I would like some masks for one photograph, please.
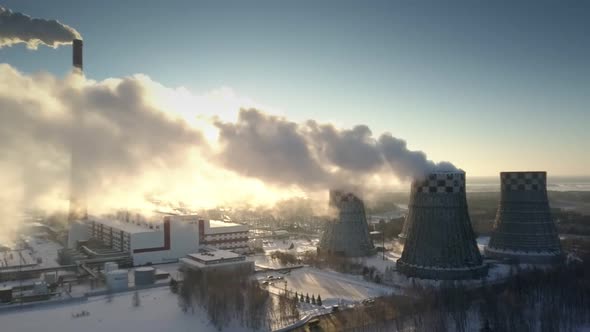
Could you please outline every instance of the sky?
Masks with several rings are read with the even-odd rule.
[[[85,76],[98,80],[141,73],[168,87],[185,87],[196,94],[226,87],[247,98],[269,106],[270,110],[297,121],[312,119],[348,128],[358,124],[367,124],[376,136],[386,131],[407,140],[409,148],[425,151],[434,161],[449,160],[471,175],[493,175],[506,170],[545,170],[554,175],[590,175],[588,109],[590,95],[590,3],[581,1],[518,1],[467,1],[463,2],[415,1],[291,1],[55,1],[0,0],[0,5],[31,16],[55,19],[76,29],[84,38]],[[71,50],[68,46],[54,49],[41,46],[37,51],[28,50],[23,44],[0,49],[0,63],[7,63],[26,73],[47,71],[63,77],[70,69]]]

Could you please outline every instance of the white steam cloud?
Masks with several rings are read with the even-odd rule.
[[[0,6],[0,48],[7,47],[20,43],[25,43],[29,49],[37,49],[40,44],[55,48],[61,45],[67,44],[71,44],[73,39],[81,39],[80,33],[74,29],[56,20],[49,20],[31,17],[22,13],[14,12],[9,9]]]
[[[371,177],[393,172],[398,179],[404,180],[422,177],[430,171],[457,171],[456,167],[447,162],[435,163],[429,160],[422,151],[409,151],[405,141],[394,137],[387,133],[375,138],[367,125],[358,125],[351,129],[339,129],[330,124],[319,124],[314,121],[298,124],[281,117],[266,114],[256,109],[241,109],[237,122],[228,122],[216,121],[215,125],[220,129],[219,141],[222,147],[221,151],[217,156],[224,166],[246,176],[250,176],[281,185],[297,185],[313,190],[319,190],[329,188],[355,188],[364,192],[370,188],[363,188]]]
[[[72,150],[76,158],[75,187],[84,191],[90,213],[99,213],[121,208],[151,210],[154,198],[169,202],[182,202],[194,208],[205,208],[241,202],[256,205],[271,205],[280,200],[295,196],[324,197],[329,188],[353,188],[364,193],[390,188],[393,182],[421,176],[432,170],[455,170],[450,163],[434,164],[421,152],[408,150],[404,141],[387,134],[375,137],[367,126],[360,125],[350,129],[339,129],[330,124],[320,124],[314,121],[296,123],[282,117],[267,114],[254,107],[261,107],[236,96],[225,89],[201,96],[193,95],[185,89],[169,89],[143,75],[94,81],[74,73],[62,79],[46,73],[27,75],[6,64],[0,64],[0,184],[4,188],[0,196],[0,213],[5,217],[0,222],[13,225],[19,211],[28,208],[67,211],[69,198]]]

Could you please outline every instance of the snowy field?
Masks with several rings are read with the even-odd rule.
[[[28,309],[6,313],[0,313],[0,331],[13,332],[47,331],[52,332],[72,332],[139,331],[146,332],[173,331],[177,332],[188,331],[212,332],[218,330],[208,322],[206,315],[197,308],[194,313],[183,313],[178,304],[177,296],[171,293],[168,287],[140,291],[140,307],[133,307],[133,292],[122,293],[114,296],[112,302],[108,303],[106,297],[93,297],[86,302],[63,305],[53,305],[32,309]],[[235,324],[231,325],[225,330],[239,332],[249,330],[240,327]],[[85,311],[90,314],[76,318],[72,317]]]
[[[295,254],[310,251],[316,252],[317,245],[320,239],[312,238],[308,241],[307,239],[295,238],[297,239],[284,239],[264,240],[263,248],[268,255],[270,252],[278,250],[287,252]],[[293,249],[289,249],[291,245],[293,245]]]
[[[276,276],[283,276],[287,284],[287,289],[295,292],[317,296],[319,294],[326,303],[334,301],[343,300],[346,302],[357,302],[369,298],[390,294],[394,290],[389,287],[365,281],[359,276],[344,274],[332,271],[318,269],[309,267],[292,270],[289,274],[285,275],[279,273],[275,273]],[[279,281],[274,284],[279,288],[284,289],[284,284]]]

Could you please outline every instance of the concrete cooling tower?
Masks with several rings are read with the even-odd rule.
[[[406,220],[407,228],[407,236],[401,258],[397,260],[397,270],[407,276],[428,279],[441,279],[445,280],[479,278],[487,274],[487,266],[483,262],[476,243],[467,207],[465,188],[465,172],[440,172],[429,174],[425,180],[417,180],[412,183],[408,216]]]
[[[498,258],[512,258],[521,262],[532,263],[549,263],[558,262],[561,257],[561,250],[557,231],[550,210],[546,188],[546,172],[501,172],[500,176],[501,182],[501,195],[493,232],[488,246],[486,250],[486,256]]]
[[[338,210],[338,219],[328,224],[319,243],[318,252],[323,253],[352,257],[367,256],[375,253],[375,249],[372,241],[370,237],[363,201],[351,193],[345,193],[340,191],[330,190],[330,205]]]

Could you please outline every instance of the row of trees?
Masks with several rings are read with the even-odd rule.
[[[320,295],[318,293],[317,300],[313,293],[310,299],[308,292],[304,298],[303,293],[299,294],[297,293],[299,292],[295,292],[294,299],[296,301],[298,301],[304,303],[308,303],[321,306],[322,304],[322,300]]]
[[[402,331],[412,329],[420,331],[532,331],[578,331],[580,327],[590,325],[590,260],[586,259],[585,262],[566,265],[549,270],[534,269],[523,271],[514,266],[512,275],[508,281],[500,285],[488,285],[475,289],[467,289],[449,282],[438,288],[424,288],[414,287],[412,297],[389,296],[378,299],[371,306],[360,306],[347,311],[346,315],[332,317],[349,330],[360,331]]]
[[[242,326],[248,327],[254,330],[267,330],[278,324],[286,324],[299,319],[299,314],[296,301],[283,294],[279,296],[277,302],[270,296],[267,290],[261,288],[258,282],[252,279],[251,271],[211,271],[207,272],[188,270],[183,273],[185,279],[181,282],[171,282],[170,286],[172,291],[177,293],[179,297],[179,305],[184,312],[194,313],[197,308],[205,311],[212,324],[220,330],[224,329],[233,321]]]

